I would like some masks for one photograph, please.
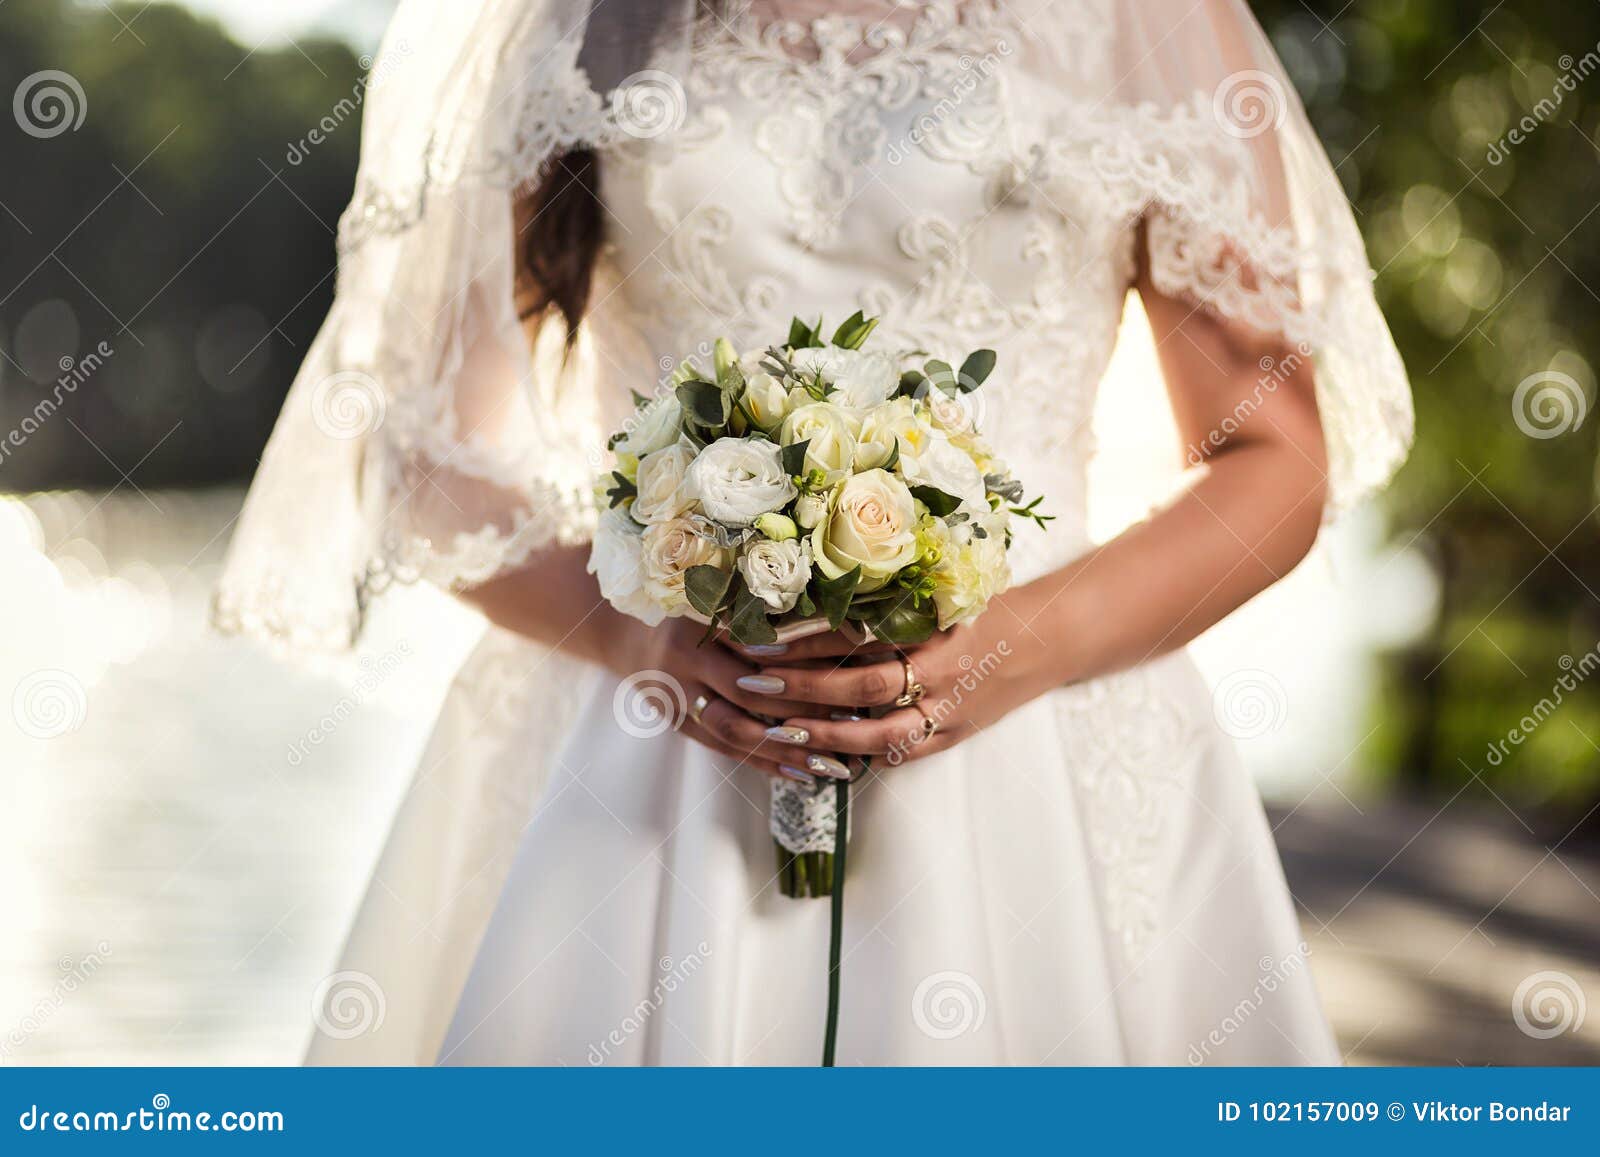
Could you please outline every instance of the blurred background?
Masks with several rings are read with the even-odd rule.
[[[383,0],[194,0],[190,4],[6,0],[0,7],[0,209],[0,880],[0,1063],[295,1063],[311,1009],[446,685],[481,624],[442,594],[407,589],[386,600],[357,655],[294,666],[206,629],[207,599],[247,482],[291,377],[332,297],[335,224],[354,180],[363,76],[391,5]],[[1600,466],[1593,409],[1600,330],[1600,7],[1464,4],[1449,0],[1259,0],[1253,6],[1277,45],[1357,209],[1383,302],[1416,388],[1419,444],[1386,501],[1330,533],[1301,570],[1196,645],[1218,709],[1267,795],[1320,987],[1350,1063],[1600,1064],[1600,889]],[[1148,337],[1133,306],[1100,414],[1097,530],[1109,535],[1143,508],[1142,465],[1175,449],[1149,417],[1164,410]]]

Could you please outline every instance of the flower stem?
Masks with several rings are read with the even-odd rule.
[[[834,1067],[840,997],[840,979],[844,884],[846,873],[846,853],[848,825],[849,779],[842,779],[835,782],[836,827],[832,869],[830,946],[829,951],[829,992],[822,1066]],[[863,771],[870,767],[870,761],[862,759]]]

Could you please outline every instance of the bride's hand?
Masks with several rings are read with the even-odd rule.
[[[704,627],[688,619],[675,619],[653,629],[618,614],[615,621],[618,636],[607,649],[612,656],[641,657],[640,668],[664,672],[681,686],[687,713],[679,730],[704,746],[762,772],[798,780],[848,775],[847,769],[822,746],[810,742],[794,731],[775,732],[775,724],[784,716],[815,712],[813,705],[773,692],[771,681],[762,680],[756,663],[712,642],[702,642]],[[624,677],[641,674],[613,661],[611,665]]]
[[[789,654],[767,660],[757,674],[782,698],[820,705],[785,715],[784,725],[806,731],[810,748],[885,758],[893,765],[946,750],[1061,682],[1048,644],[1018,625],[1022,620],[996,600],[976,624],[941,633],[901,656],[876,644],[871,661],[849,666],[812,656],[802,663]],[[893,706],[907,691],[906,662],[924,689],[921,700],[912,706]],[[851,708],[891,708],[879,719],[851,716]],[[928,734],[930,719],[937,727]]]

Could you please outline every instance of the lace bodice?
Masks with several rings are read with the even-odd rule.
[[[1095,388],[1112,351],[1132,266],[1132,227],[1114,205],[1061,205],[1025,180],[1041,144],[1011,104],[1025,85],[1015,29],[1000,8],[925,3],[908,25],[832,17],[761,24],[754,15],[704,26],[695,44],[685,124],[667,140],[626,138],[604,154],[603,195],[609,218],[607,257],[619,278],[612,306],[629,314],[664,365],[722,334],[742,347],[786,332],[790,315],[843,317],[858,308],[883,319],[875,343],[948,355],[986,345],[1000,353],[1000,371],[972,403],[989,438],[1059,517],[1048,548],[1057,559],[1083,543],[1084,488]]]
[[[975,397],[984,431],[1058,517],[1049,534],[1019,536],[1014,566],[1023,577],[1059,564],[1083,547],[1091,415],[1137,257],[1160,292],[1283,339],[1312,364],[1328,451],[1330,510],[1344,509],[1383,485],[1405,453],[1413,427],[1405,374],[1372,294],[1370,269],[1342,188],[1245,0],[761,0],[744,6],[673,0],[592,6],[587,0],[497,0],[478,6],[403,0],[373,73],[404,59],[410,70],[371,89],[356,196],[341,223],[339,287],[332,313],[300,370],[236,533],[216,615],[223,626],[341,645],[355,636],[370,594],[397,577],[460,586],[483,581],[555,542],[582,542],[593,520],[593,476],[632,399],[717,335],[747,346],[786,331],[789,316],[867,312],[883,318],[877,341],[947,355],[986,345],[999,353],[999,370]],[[527,340],[513,302],[519,252],[512,203],[542,181],[555,155],[577,147],[600,152],[607,241],[577,359],[542,358]],[[640,38],[629,17],[676,12],[673,50],[597,78],[601,49]],[[731,21],[693,8],[743,11]]]

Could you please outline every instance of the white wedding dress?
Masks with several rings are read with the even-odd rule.
[[[669,134],[610,137],[601,153],[608,242],[583,354],[594,384],[549,451],[579,488],[639,385],[718,334],[744,348],[782,336],[792,313],[840,320],[856,307],[883,319],[875,344],[954,353],[991,346],[1000,367],[976,400],[988,436],[1057,519],[1045,533],[1021,529],[1012,556],[1018,583],[1062,566],[1084,550],[1091,413],[1141,244],[1161,290],[1286,334],[1316,354],[1337,495],[1349,499],[1383,481],[1410,432],[1403,376],[1375,308],[1347,209],[1324,211],[1331,175],[1279,73],[1261,72],[1294,117],[1262,134],[1218,132],[1212,78],[1162,76],[1167,100],[1103,102],[1126,61],[1110,3],[1090,0],[1040,10],[1067,30],[1046,52],[1008,6],[898,5],[886,23],[800,11],[704,23],[696,34],[684,122]],[[1178,654],[1042,697],[946,753],[872,774],[855,790],[844,930],[840,1064],[1336,1064],[1264,811],[1187,656]],[[670,731],[652,735],[636,699],[652,677],[620,681],[492,629],[456,681],[339,968],[383,995],[381,1025],[315,1036],[311,1060],[324,1063],[813,1065],[821,1054],[829,905],[777,894],[764,779]],[[1203,4],[1215,42],[1277,68],[1242,6]],[[585,515],[575,501],[548,535],[581,538]],[[521,339],[497,302],[487,323],[508,347]],[[1258,180],[1263,141],[1277,141],[1272,180]],[[1203,68],[1222,78],[1240,62],[1202,55]]]

